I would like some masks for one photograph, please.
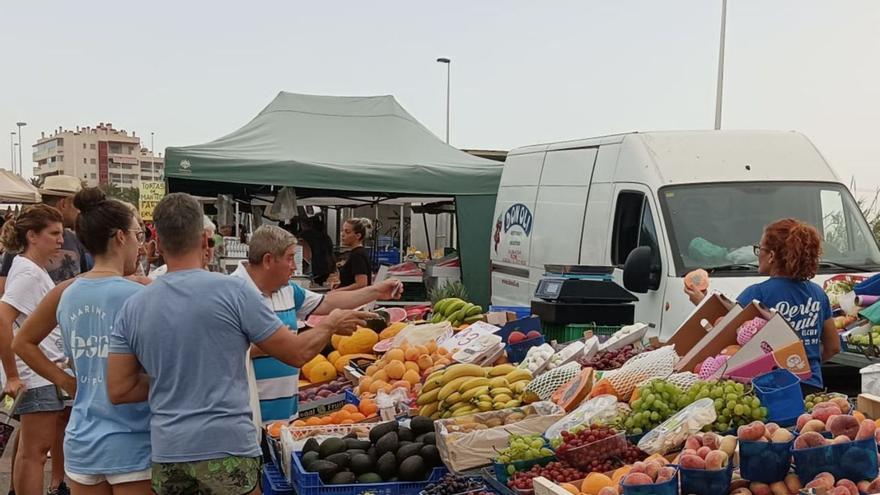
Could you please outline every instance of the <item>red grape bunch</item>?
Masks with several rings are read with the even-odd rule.
[[[596,370],[611,370],[620,368],[628,360],[642,351],[637,350],[630,344],[619,349],[611,351],[604,351],[597,354],[590,359],[585,359],[582,357],[578,359],[579,364],[584,367],[590,367]]]
[[[517,472],[508,481],[508,487],[513,489],[527,491],[533,489],[533,478],[542,476],[557,483],[561,483],[573,481],[581,479],[585,477],[586,473],[563,462],[559,461],[549,462],[546,466],[535,465],[527,471],[521,472]]]

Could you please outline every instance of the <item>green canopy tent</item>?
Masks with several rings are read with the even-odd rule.
[[[209,143],[166,149],[165,172],[169,192],[181,191],[203,196],[232,194],[239,198],[248,198],[271,191],[274,186],[294,187],[298,197],[374,196],[379,197],[454,197],[456,204],[456,219],[463,280],[475,301],[486,304],[489,298],[489,249],[494,203],[503,164],[469,155],[444,143],[414,118],[391,96],[359,97],[316,96],[282,92],[252,120],[234,132]]]

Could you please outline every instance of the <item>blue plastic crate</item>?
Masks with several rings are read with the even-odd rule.
[[[679,491],[679,480],[681,473],[678,465],[668,465],[676,468],[676,473],[671,480],[658,484],[636,485],[626,485],[626,479],[628,475],[624,476],[621,480],[622,492],[625,495],[678,495]]]
[[[757,396],[760,400],[762,405],[768,409],[768,421],[775,422],[782,426],[788,426],[794,424],[799,416],[805,412],[804,403],[799,380],[796,375],[785,369],[778,369],[756,377],[752,381]]]
[[[317,473],[306,472],[303,467],[301,461],[302,452],[297,452],[292,455],[292,470],[293,486],[298,495],[417,495],[431,483],[441,480],[449,471],[444,467],[437,467],[433,469],[427,480],[416,482],[394,482],[369,484],[325,485]]]
[[[725,494],[729,492],[732,477],[733,467],[733,463],[729,462],[727,468],[718,470],[692,469],[680,468],[679,473],[681,480],[681,493],[685,494],[704,495],[708,495]]]
[[[739,465],[741,474],[744,479],[770,484],[783,480],[790,471],[794,438],[789,442],[784,443],[774,442],[763,442],[739,440],[740,463]]]
[[[489,305],[489,312],[511,312],[515,314],[517,319],[522,319],[531,316],[531,308],[527,306],[505,306]]]
[[[829,472],[837,479],[863,480],[876,478],[878,470],[878,453],[876,441],[873,437],[868,439],[811,448],[793,450],[795,471],[801,480],[812,479],[821,472]]]
[[[516,344],[507,344],[505,348],[508,360],[512,363],[519,363],[524,360],[529,350],[533,347],[537,347],[543,345],[545,341],[543,336],[528,339]]]
[[[269,464],[263,465],[262,480],[262,493],[265,495],[294,495],[294,489],[287,482],[284,476],[275,466]]]

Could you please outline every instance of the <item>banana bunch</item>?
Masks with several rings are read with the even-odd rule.
[[[454,326],[458,326],[464,323],[474,323],[482,319],[483,308],[477,305],[470,303],[458,298],[448,298],[438,301],[433,308],[433,316],[431,322],[436,323],[444,321],[449,321]]]
[[[530,371],[517,368],[510,364],[503,364],[487,368],[472,364],[456,364],[433,373],[426,379],[416,403],[420,407],[419,415],[426,416],[437,419],[463,416],[480,412],[516,407],[522,404],[521,396],[532,378]]]

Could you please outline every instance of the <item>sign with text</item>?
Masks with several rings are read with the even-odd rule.
[[[139,194],[139,209],[141,216],[144,221],[152,221],[153,217],[153,212],[157,204],[165,196],[165,186],[164,182],[155,181],[149,182],[144,181],[140,183]]]

